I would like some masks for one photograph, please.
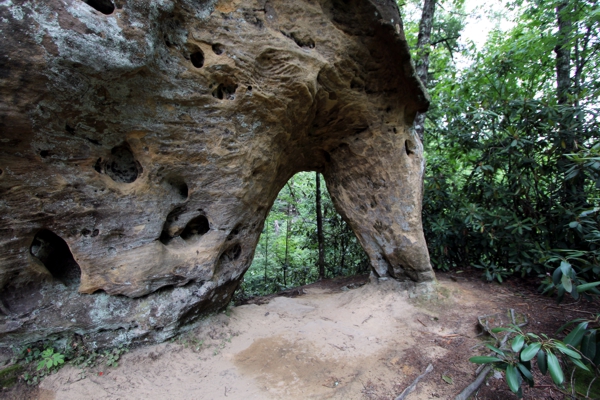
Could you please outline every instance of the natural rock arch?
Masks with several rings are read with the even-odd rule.
[[[117,332],[127,340],[169,337],[182,322],[227,304],[251,260],[264,220],[279,190],[294,173],[308,169],[323,172],[338,212],[348,221],[371,259],[374,274],[419,282],[434,280],[422,231],[420,215],[423,166],[422,146],[410,128],[416,112],[427,109],[428,99],[414,72],[394,0],[182,0],[141,2],[124,0],[110,1],[56,1],[0,4],[0,13],[13,33],[0,44],[4,59],[0,69],[3,131],[0,146],[0,288],[12,321],[0,326],[0,342],[27,335],[32,338],[67,330],[89,333],[99,338],[100,331]],[[48,285],[40,301],[45,304],[63,289],[29,250],[33,239],[41,229],[48,230],[65,242],[81,270],[80,293],[107,292],[90,296],[70,292],[60,308],[34,320],[22,318],[26,306],[16,307],[14,293],[22,287],[35,292],[40,285]]]

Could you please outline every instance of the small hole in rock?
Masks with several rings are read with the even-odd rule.
[[[227,85],[223,84],[219,84],[217,88],[212,92],[212,96],[221,100],[225,99],[232,100],[235,98],[235,93],[237,89],[238,85],[236,84],[231,84]]]
[[[229,241],[234,239],[239,233],[239,229],[237,228],[236,228],[231,231],[232,232],[228,235],[227,240]]]
[[[204,64],[204,54],[199,48],[197,51],[191,54],[190,55],[190,59],[195,68],[202,68]]]
[[[1,168],[0,170],[0,175],[4,174],[3,173],[3,171]]]
[[[54,278],[58,279],[66,285],[75,284],[80,281],[81,271],[79,266],[75,260],[66,242],[60,237],[49,230],[43,229],[36,234],[30,248],[30,253],[41,261]]]
[[[41,150],[43,151],[39,151],[41,152],[39,153],[42,158],[45,158],[49,156],[49,151],[47,150]]]
[[[213,52],[217,55],[219,55],[223,54],[224,50],[223,46],[220,44],[213,44],[212,47]]]
[[[247,89],[247,91],[252,91],[253,90],[252,86],[248,86]]]
[[[182,200],[186,200],[189,195],[189,189],[187,184],[184,179],[180,176],[176,175],[168,175],[163,182],[166,184],[165,188],[168,188],[171,193],[175,194]]]
[[[102,173],[102,158],[99,158],[96,162],[94,166],[94,168],[98,173]]]
[[[236,260],[240,257],[242,250],[240,244],[236,244],[236,245],[232,247],[222,254],[221,259],[221,261],[230,262]]]
[[[127,143],[123,143],[122,145],[117,146],[112,149],[110,158],[104,160],[100,157],[94,165],[95,170],[100,173],[105,173],[116,182],[129,183],[134,182],[143,171],[143,169],[139,162],[136,160],[131,149]]]
[[[66,124],[65,127],[65,129],[68,133],[73,134],[75,133],[75,128],[72,127],[68,124]]]
[[[290,36],[295,42],[299,47],[307,48],[311,48],[311,49],[315,47],[315,43],[313,39],[306,35],[297,32],[293,32]]]
[[[204,216],[202,215],[192,219],[186,226],[180,236],[185,240],[189,240],[191,238],[195,236],[200,236],[206,234],[210,229],[209,220]]]
[[[114,11],[115,7],[112,1],[108,0],[83,0],[84,2],[93,8],[102,13],[106,15],[112,14]]]
[[[408,140],[406,140],[405,143],[405,150],[407,155],[410,156],[414,154],[414,146],[412,142]]]

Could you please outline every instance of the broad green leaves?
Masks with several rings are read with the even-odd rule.
[[[534,358],[537,354],[541,347],[541,343],[534,343],[526,348],[522,351],[520,357],[522,361],[529,361]]]
[[[598,95],[600,87],[600,53],[582,48],[584,41],[600,44],[599,23],[590,17],[593,10],[589,2],[581,2],[569,15],[575,27],[573,42],[573,66],[581,56],[590,63],[581,65],[578,86],[573,88],[573,102],[557,105],[555,47],[557,43],[554,2],[546,1],[514,4],[518,17],[511,31],[492,33],[483,51],[470,54],[472,65],[460,70],[454,67],[433,70],[447,72],[438,76],[431,88],[432,103],[425,132],[425,149],[428,163],[423,210],[424,229],[434,267],[447,270],[468,265],[480,268],[487,280],[502,282],[509,276],[547,276],[543,288],[548,294],[557,293],[559,302],[567,294],[577,300],[580,296],[600,295],[600,266],[596,260],[600,259],[600,231],[597,227],[600,223],[600,146],[594,144],[600,140]],[[577,147],[569,152],[562,125],[577,135]]]
[[[597,348],[597,329],[589,326],[596,323],[600,318],[600,314],[592,320],[577,319],[569,322],[559,329],[559,332],[571,327],[572,329],[563,341],[551,338],[544,334],[525,333],[517,326],[493,328],[492,332],[496,334],[503,333],[512,337],[509,349],[506,344],[499,348],[489,344],[485,346],[495,354],[493,355],[470,357],[470,361],[477,364],[491,364],[496,368],[505,371],[506,381],[511,390],[520,397],[522,396],[521,385],[524,379],[530,386],[534,386],[534,378],[531,361],[535,358],[537,367],[541,373],[545,375],[549,372],[554,383],[561,387],[565,381],[564,372],[567,363],[589,372],[600,365],[600,353]]]

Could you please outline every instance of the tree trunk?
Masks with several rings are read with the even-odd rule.
[[[568,0],[562,0],[556,8],[558,31],[557,45],[554,50],[556,55],[557,96],[558,100],[558,104],[568,104],[568,95],[571,88],[570,69],[571,47],[569,42],[573,26],[572,21],[568,15]]]
[[[264,274],[264,282],[266,286],[267,280],[268,258],[268,252],[269,236],[268,232],[269,228],[269,224],[268,217],[267,217],[265,225],[266,226],[265,235],[265,253]]]
[[[435,0],[424,0],[421,19],[420,21],[417,45],[417,53],[416,72],[425,87],[427,87],[428,79],[429,57],[431,49],[431,35],[435,10]],[[421,141],[423,141],[425,118],[425,113],[418,113],[414,122],[414,129]]]
[[[569,0],[563,0],[556,6],[556,13],[558,29],[557,43],[554,49],[556,56],[557,99],[562,115],[559,125],[560,146],[562,150],[562,156],[559,164],[564,173],[573,165],[566,155],[575,153],[578,149],[577,136],[578,129],[577,122],[574,117],[574,105],[570,97],[573,87],[571,76],[571,57],[573,29],[573,21],[572,8]],[[584,174],[580,173],[578,175],[564,182],[564,191],[563,196],[564,202],[577,206],[584,206],[586,201],[584,190]]]
[[[285,250],[285,259],[283,267],[283,274],[284,286],[287,286],[287,278],[286,274],[289,263],[289,242],[291,226],[291,207],[289,203],[287,205],[287,216],[286,227]]]
[[[325,275],[324,250],[324,240],[322,219],[321,200],[320,180],[320,176],[319,172],[316,172],[316,207],[317,229],[318,251],[318,257],[319,279],[320,280],[324,279]]]

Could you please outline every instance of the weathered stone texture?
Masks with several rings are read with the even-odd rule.
[[[433,280],[420,220],[423,163],[422,146],[410,129],[416,112],[426,110],[428,99],[413,69],[394,0],[114,0],[61,0],[0,2],[0,87],[0,287],[1,293],[0,342],[26,335],[33,338],[59,332],[89,333],[119,329],[121,338],[169,337],[182,322],[227,303],[252,259],[265,218],[279,190],[294,173],[306,170],[322,171],[338,210],[350,224],[370,257],[376,274],[421,282]]]

